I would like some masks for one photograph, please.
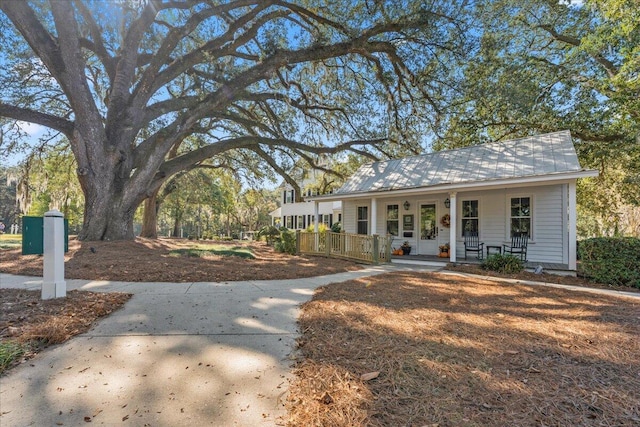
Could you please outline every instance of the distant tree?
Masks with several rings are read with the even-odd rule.
[[[477,46],[455,69],[448,80],[452,82],[449,103],[435,146],[438,150],[567,129],[571,130],[580,160],[584,167],[600,169],[599,178],[580,180],[578,191],[578,200],[582,221],[581,232],[599,235],[612,235],[618,233],[636,233],[631,216],[640,215],[640,60],[640,17],[635,0],[587,0],[581,5],[571,5],[565,1],[530,0],[498,1],[475,3]]]
[[[235,149],[251,153],[282,175],[297,158],[312,160],[315,155],[346,150],[375,157],[395,152],[398,141],[417,149],[427,120],[436,113],[439,95],[435,77],[447,67],[447,57],[460,48],[465,2],[407,0],[400,2],[336,0],[327,1],[237,0],[219,3],[208,0],[73,1],[52,0],[48,1],[1,1],[0,71],[0,116],[46,126],[67,138],[77,163],[77,174],[85,199],[81,240],[133,239],[133,217],[137,207],[174,175]],[[195,138],[199,144],[174,156],[188,137]]]
[[[5,232],[9,232],[11,225],[19,222],[19,211],[16,196],[16,191],[18,176],[16,168],[0,167],[0,219],[6,226]]]

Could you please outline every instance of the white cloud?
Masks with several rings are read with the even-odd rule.
[[[17,124],[20,129],[26,133],[31,137],[36,137],[42,134],[47,128],[38,124],[21,121],[17,122]]]

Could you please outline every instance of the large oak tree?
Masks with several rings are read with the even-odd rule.
[[[438,86],[431,81],[447,63],[446,56],[456,52],[464,29],[458,4],[445,1],[386,1],[174,0],[122,0],[113,2],[70,0],[3,0],[0,4],[0,49],[1,117],[39,124],[67,138],[77,163],[77,173],[85,198],[84,225],[79,237],[88,240],[133,239],[133,214],[142,201],[157,194],[164,182],[180,172],[205,164],[231,151],[245,151],[286,178],[288,166],[302,159],[313,163],[316,156],[346,150],[372,156],[391,154],[397,142],[417,144],[410,136],[438,113]]]

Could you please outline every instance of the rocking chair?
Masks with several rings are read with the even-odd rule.
[[[521,260],[526,262],[527,258],[528,233],[524,232],[517,232],[513,234],[511,240],[511,245],[503,245],[503,253],[508,253],[512,255],[519,254]]]
[[[479,237],[478,232],[465,232],[464,236],[465,256],[465,261],[467,258],[467,252],[476,252],[479,260],[483,260],[483,251],[484,243],[479,241]]]

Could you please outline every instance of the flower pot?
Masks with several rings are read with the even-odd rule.
[[[403,252],[403,255],[409,255],[411,251],[411,246],[406,247],[402,246],[401,248]]]

